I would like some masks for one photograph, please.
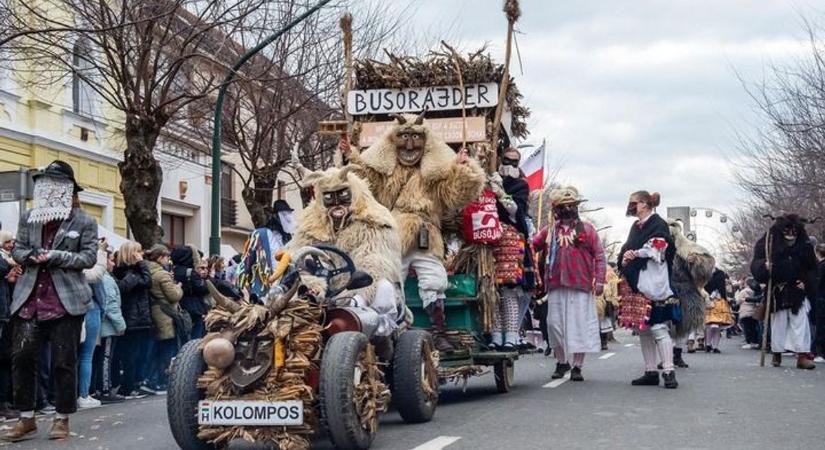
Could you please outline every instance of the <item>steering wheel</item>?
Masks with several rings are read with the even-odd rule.
[[[295,261],[313,275],[325,279],[328,287],[326,294],[326,298],[333,298],[345,290],[348,283],[352,277],[356,270],[353,260],[347,253],[336,247],[324,244],[318,244],[308,248],[304,251],[299,250]],[[338,288],[333,288],[332,280],[343,275],[347,275],[346,282],[340,282]],[[343,265],[339,266],[332,255],[338,256],[343,261]]]

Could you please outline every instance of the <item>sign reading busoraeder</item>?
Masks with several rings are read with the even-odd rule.
[[[349,92],[347,98],[347,112],[352,115],[403,113],[407,112],[416,113],[426,110],[433,111],[480,108],[488,108],[495,107],[498,103],[498,85],[494,83],[466,84],[463,89],[459,86],[443,86],[397,89],[384,89],[354,90]]]

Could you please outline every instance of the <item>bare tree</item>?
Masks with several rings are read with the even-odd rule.
[[[339,19],[344,12],[352,11],[355,17],[354,37],[356,54],[360,57],[369,57],[378,53],[381,47],[398,48],[402,42],[408,49],[411,40],[402,41],[402,19],[407,10],[406,6],[394,11],[386,11],[386,5],[376,2],[359,2],[344,0],[332,4],[284,35],[250,63],[257,78],[244,80],[231,87],[226,105],[223,135],[238,153],[244,169],[236,171],[243,183],[242,198],[255,226],[263,226],[271,212],[273,196],[280,174],[290,167],[290,163],[296,156],[304,166],[315,169],[329,165],[338,146],[335,139],[318,136],[318,122],[329,117],[341,118],[343,105],[341,95],[344,77],[343,47]],[[288,22],[305,9],[305,1],[297,0],[268,1],[257,13],[263,23],[278,24]],[[246,47],[253,45],[274,31],[265,27],[242,34],[241,44]]]
[[[7,41],[4,48],[14,59],[26,61],[16,69],[30,68],[34,82],[49,86],[71,77],[81,80],[106,106],[123,116],[123,135],[125,145],[122,162],[118,164],[127,220],[136,240],[147,246],[160,240],[162,231],[158,224],[157,204],[164,171],[153,153],[157,143],[170,122],[189,118],[190,107],[201,101],[208,101],[228,67],[238,56],[242,48],[236,43],[261,21],[254,13],[267,1],[253,0],[230,2],[218,0],[121,0],[107,1],[85,0],[47,0],[40,2],[21,0],[0,0],[4,28],[0,32],[0,42]]]
[[[739,227],[743,230],[742,237],[752,243],[763,233],[768,223],[762,217],[766,214],[796,213],[810,218],[825,217],[825,44],[821,37],[822,27],[806,22],[806,29],[810,44],[810,54],[786,66],[770,65],[768,81],[746,87],[765,123],[754,135],[739,137],[737,181],[747,197],[747,202],[738,215]],[[751,250],[734,239],[728,256],[740,265]],[[821,222],[811,227],[809,233],[821,239],[825,238],[825,229]],[[756,224],[760,230],[751,229]]]

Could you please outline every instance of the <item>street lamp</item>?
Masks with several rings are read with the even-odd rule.
[[[211,226],[209,244],[209,251],[212,256],[220,254],[220,199],[221,192],[220,188],[221,168],[221,132],[222,106],[227,89],[239,69],[251,58],[282,35],[317,11],[332,0],[321,0],[316,5],[309,9],[282,28],[248,51],[234,64],[225,77],[219,89],[216,102],[212,146],[212,175],[211,198],[212,207],[211,212]]]

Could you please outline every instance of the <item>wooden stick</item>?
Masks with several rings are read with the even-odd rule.
[[[509,69],[512,46],[512,41],[514,24],[518,19],[520,15],[519,5],[517,0],[505,0],[504,11],[508,20],[504,67],[502,78],[499,87],[499,96],[494,118],[493,126],[492,145],[492,153],[488,159],[488,173],[492,173],[497,169],[498,161],[498,145],[500,124],[509,84]]]
[[[766,249],[766,261],[768,264],[769,279],[767,285],[767,292],[765,296],[765,315],[764,320],[762,341],[759,366],[764,368],[765,361],[771,315],[773,291],[772,287],[773,283],[772,276],[771,249],[772,251],[772,238],[770,229],[766,235],[766,241],[765,245]]]
[[[344,116],[347,123],[347,128],[346,139],[350,139],[353,126],[353,118],[348,112],[348,94],[352,88],[352,42],[353,38],[352,31],[352,24],[353,18],[350,13],[345,13],[341,18],[339,24],[343,34],[344,56],[344,84],[342,92],[342,103]],[[343,167],[343,155],[339,152],[334,152],[334,162],[336,167]]]
[[[454,48],[448,45],[445,41],[441,41],[442,45],[450,51],[455,69],[459,80],[459,86],[462,93],[462,102],[461,106],[462,120],[462,143],[461,150],[466,149],[467,143],[467,133],[466,110],[466,106],[464,96],[465,91],[462,71],[459,63],[460,57]]]

